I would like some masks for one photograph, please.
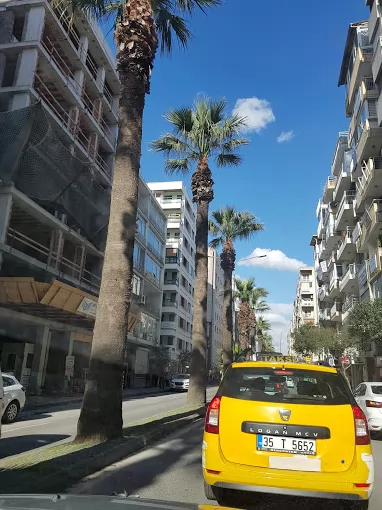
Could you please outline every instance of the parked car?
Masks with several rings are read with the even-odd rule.
[[[170,390],[172,391],[176,390],[177,391],[188,391],[189,385],[190,374],[178,374],[174,376],[173,376],[170,382]]]
[[[354,390],[354,396],[357,403],[367,417],[370,433],[374,436],[381,435],[382,431],[382,382],[363,382]]]
[[[0,416],[2,417],[3,412],[4,408],[4,395],[3,384],[1,370],[0,368]],[[0,418],[0,438],[1,436],[1,422],[2,420]]]
[[[17,379],[13,375],[2,373],[2,381],[4,393],[4,398],[2,419],[3,423],[11,423],[15,421],[20,411],[24,408],[26,399],[25,394],[25,389]]]

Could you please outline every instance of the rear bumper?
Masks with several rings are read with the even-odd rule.
[[[374,418],[370,418],[368,421],[369,428],[371,432],[378,432],[382,431],[382,419],[378,418],[379,419]]]
[[[372,493],[374,478],[374,468],[370,445],[361,446],[357,447],[353,462],[349,469],[338,473],[316,471],[305,471],[264,467],[255,467],[232,463],[225,459],[220,449],[218,435],[205,433],[204,436],[202,457],[204,478],[207,484],[218,488],[286,495],[331,499],[360,501],[369,499]],[[368,487],[357,487],[356,484],[368,484]]]
[[[350,494],[334,492],[328,492],[308,490],[292,489],[285,489],[279,487],[275,487],[252,485],[235,484],[223,482],[216,482],[213,487],[250,492],[255,492],[279,495],[297,496],[328,499],[347,500],[358,501],[365,500],[358,494]]]

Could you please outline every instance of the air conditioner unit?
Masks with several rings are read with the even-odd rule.
[[[143,295],[141,297],[140,303],[144,305],[146,304],[146,297],[147,296]]]

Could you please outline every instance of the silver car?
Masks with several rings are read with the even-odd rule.
[[[174,376],[173,376],[170,382],[170,390],[173,391],[188,391],[189,385],[190,374],[178,374]]]
[[[20,411],[24,408],[26,400],[25,393],[25,389],[19,381],[12,375],[2,373],[2,379],[4,400],[3,405],[3,412],[2,419],[3,423],[12,423],[17,417]]]

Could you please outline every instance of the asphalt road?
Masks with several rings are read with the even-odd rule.
[[[201,445],[204,422],[200,421],[170,436],[160,443],[101,471],[69,490],[69,492],[79,494],[106,495],[121,494],[125,493],[132,497],[201,504],[207,504],[203,489],[203,481],[201,469]],[[327,510],[328,506],[335,510],[340,510],[340,503],[326,500],[319,501],[306,498],[292,498],[284,496],[258,495],[253,494],[248,497],[241,494],[236,494],[227,500],[226,505],[238,508],[252,508],[258,510]],[[370,505],[369,510],[380,510],[382,497],[382,442],[373,441],[373,450],[376,469],[374,491]]]
[[[19,418],[14,424],[2,424],[2,436],[0,442],[0,459],[15,454],[56,443],[67,441],[75,436],[80,409],[80,403],[70,406],[44,408],[44,410],[25,413],[21,413]],[[137,421],[186,406],[187,393],[169,393],[150,396],[135,396],[123,402],[123,419],[125,425]],[[207,397],[212,398],[216,392],[216,388],[207,388]]]

